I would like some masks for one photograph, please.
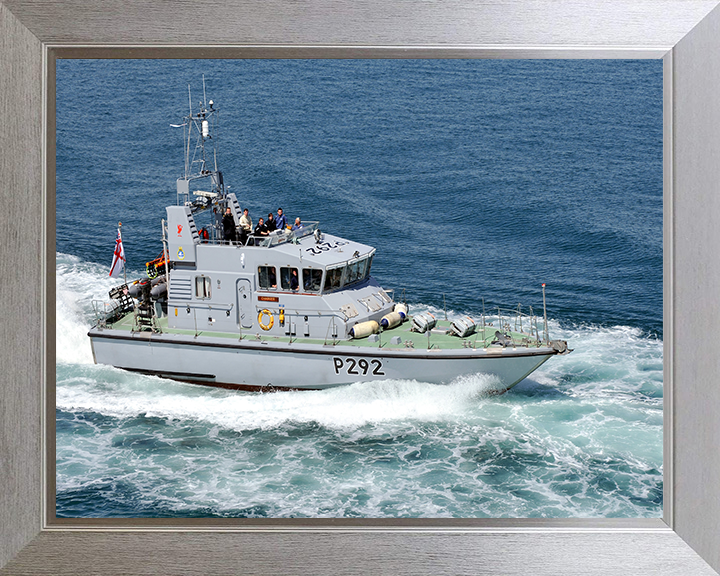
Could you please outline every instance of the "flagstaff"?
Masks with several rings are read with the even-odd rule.
[[[109,274],[110,277],[117,277],[119,274],[119,270],[118,266],[122,266],[123,272],[124,284],[127,284],[124,248],[122,242],[121,229],[122,223],[118,221],[118,232],[115,244],[115,248],[113,254],[113,258]]]
[[[124,282],[125,285],[127,285],[126,268],[126,261],[124,253],[124,248],[122,248],[123,274]],[[122,240],[121,231],[122,223],[118,221],[118,234],[120,239],[121,247],[122,247]]]

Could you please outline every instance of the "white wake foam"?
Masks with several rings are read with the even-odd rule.
[[[71,376],[57,390],[57,407],[66,411],[90,411],[120,418],[142,415],[181,420],[195,420],[236,430],[267,429],[287,424],[315,424],[332,429],[350,430],[369,424],[446,420],[458,416],[482,400],[483,392],[497,384],[493,378],[484,376],[470,377],[446,386],[403,380],[362,383],[320,391],[279,392],[262,394],[229,392],[170,382],[157,378],[126,373],[107,367],[94,367],[98,378],[118,372],[115,384],[97,387],[92,378]]]
[[[108,291],[121,283],[121,279],[108,277],[109,267],[83,261],[76,256],[58,253],[56,257],[56,362],[60,364],[91,364],[93,360],[87,332],[94,322],[93,301],[109,301]],[[136,273],[133,278],[139,277]]]

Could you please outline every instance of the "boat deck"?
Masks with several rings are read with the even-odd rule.
[[[450,333],[451,321],[438,320],[435,328],[427,334],[411,331],[412,322],[408,321],[394,328],[381,331],[376,341],[370,338],[350,339],[336,339],[334,343],[331,335],[326,339],[268,335],[259,330],[245,330],[231,333],[208,330],[188,330],[169,328],[167,317],[157,318],[157,323],[160,333],[210,337],[282,343],[292,342],[323,345],[332,344],[362,348],[405,349],[403,348],[453,350],[467,348],[503,348],[501,344],[491,344],[496,339],[495,335],[499,328],[490,324],[484,326],[478,325],[475,332],[463,338]],[[510,347],[533,348],[541,347],[544,343],[533,335],[525,332],[510,330],[505,327],[504,333],[512,339]],[[105,329],[110,329],[129,332],[133,332],[133,314],[131,313],[112,324],[108,323]],[[395,337],[399,337],[399,343]]]

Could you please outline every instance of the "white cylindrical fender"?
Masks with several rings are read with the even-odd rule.
[[[375,333],[379,332],[379,323],[373,320],[356,324],[350,329],[349,333],[352,338],[363,338]]]
[[[425,313],[417,314],[412,317],[412,324],[414,331],[422,333],[431,330],[435,327],[436,323],[435,317],[431,313],[427,312]]]
[[[398,313],[401,317],[403,322],[407,319],[408,313],[408,308],[406,304],[402,303],[397,303],[394,307],[394,312]]]
[[[380,321],[380,326],[384,329],[390,329],[395,327],[401,324],[403,320],[402,315],[398,312],[391,312],[382,317]]]

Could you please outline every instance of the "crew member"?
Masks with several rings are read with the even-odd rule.
[[[272,212],[268,214],[268,218],[266,223],[265,224],[269,232],[273,232],[277,229],[276,222],[274,218],[273,214]]]
[[[235,222],[230,207],[228,207],[224,215],[222,220],[223,226],[223,238],[226,243],[233,243],[236,239],[236,235]]]
[[[254,236],[267,236],[269,235],[269,231],[267,227],[264,223],[264,222],[263,218],[260,218],[258,224],[255,228],[254,232]]]
[[[278,230],[284,230],[287,226],[287,221],[282,208],[278,208],[278,214],[276,222],[276,226]]]
[[[248,235],[252,232],[252,221],[249,216],[249,212],[247,208],[243,209],[243,214],[240,219],[240,227],[245,230]]]

